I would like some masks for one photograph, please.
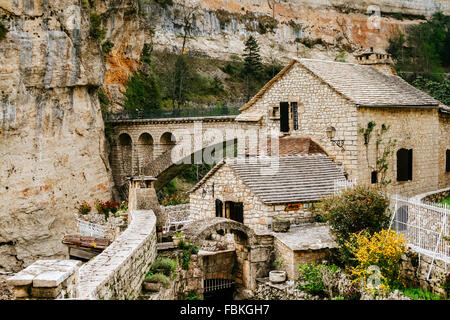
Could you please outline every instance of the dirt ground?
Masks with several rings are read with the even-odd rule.
[[[0,300],[12,300],[13,298],[13,293],[12,288],[7,285],[6,283],[6,279],[10,277],[12,275],[1,275],[0,273]]]

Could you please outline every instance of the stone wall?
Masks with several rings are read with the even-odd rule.
[[[446,162],[447,160],[446,155],[446,151],[450,149],[450,115],[446,114],[440,114],[439,117],[440,132],[439,153],[439,161],[438,159],[439,166],[439,170],[438,174],[439,178],[439,188],[443,188],[450,187],[450,172],[446,172]]]
[[[418,195],[415,198],[419,200],[425,201],[427,202],[438,203],[450,197],[450,187],[449,187],[442,189],[433,191]]]
[[[214,198],[212,192],[208,192],[203,198],[202,193],[202,186],[190,194],[190,205],[191,217],[196,220],[215,217],[215,200],[220,199],[225,204],[226,201],[243,202],[244,218],[244,224],[254,230],[268,230],[269,225],[271,225],[274,217],[282,217],[288,219],[293,223],[297,224],[311,221],[313,218],[311,213],[305,209],[286,211],[286,205],[269,205],[265,204],[255,195],[251,191],[237,175],[233,171],[230,166],[224,164],[204,183],[208,185],[214,184]]]
[[[446,293],[442,286],[446,276],[450,271],[450,264],[440,260],[434,260],[431,274],[429,279],[427,280],[430,267],[432,263],[432,257],[420,253],[416,253],[413,255],[404,256],[402,260],[401,273],[400,272],[401,278],[407,285],[414,287],[419,287],[425,290],[432,292],[446,298]]]
[[[130,213],[130,222],[128,228],[106,249],[99,255],[79,269],[78,288],[78,299],[136,299],[140,292],[141,284],[156,256],[156,218],[151,210],[144,211],[132,210]]]
[[[380,129],[383,123],[391,128],[383,135],[382,142],[386,143],[391,139],[396,139],[394,154],[388,158],[388,170],[386,178],[393,181],[388,187],[389,193],[396,193],[408,196],[412,196],[425,192],[439,189],[439,177],[442,173],[442,167],[439,163],[441,149],[439,117],[436,109],[402,108],[359,108],[358,119],[358,125],[363,128],[367,127],[368,122],[375,121],[377,125],[372,133],[371,139],[368,146],[364,145],[364,141],[361,134],[358,138],[358,183],[370,183],[372,170],[369,166],[374,167],[376,160],[376,131]],[[413,181],[397,181],[397,160],[396,153],[400,148],[413,149]]]

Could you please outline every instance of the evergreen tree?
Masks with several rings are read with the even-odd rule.
[[[259,46],[255,38],[251,35],[246,42],[243,56],[244,58],[244,70],[243,70],[245,74],[249,74],[255,78],[261,75],[263,68],[261,61],[261,58],[259,52]]]
[[[160,109],[161,103],[161,95],[159,86],[155,75],[152,71],[147,75],[140,72],[134,73],[127,83],[126,90],[124,94],[125,98],[125,109],[129,111],[133,114],[138,114],[142,112],[145,115],[148,111]]]
[[[263,69],[263,66],[261,62],[261,58],[259,52],[259,46],[255,38],[251,35],[246,42],[243,57],[244,57],[243,78],[245,79],[246,89],[246,97],[248,101],[252,95],[256,93],[256,88],[258,87],[258,83],[261,81]]]

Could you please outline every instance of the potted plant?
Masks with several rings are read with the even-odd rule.
[[[163,232],[163,227],[161,223],[157,223],[156,226],[156,231],[159,232]]]
[[[288,219],[282,218],[277,218],[279,217],[275,218],[274,219],[272,225],[272,230],[275,232],[288,232],[290,228],[290,222]]]
[[[178,246],[181,241],[184,241],[185,238],[182,232],[179,232],[175,233],[173,237],[172,237],[174,245]]]
[[[285,262],[281,259],[276,259],[273,263],[275,270],[270,271],[269,274],[269,280],[273,283],[281,283],[285,281],[286,281],[286,271],[282,270],[281,269],[284,263]]]

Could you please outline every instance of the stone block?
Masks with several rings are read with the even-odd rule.
[[[24,286],[15,286],[13,289],[14,296],[16,299],[25,298],[29,297],[31,285],[28,285]]]
[[[54,271],[47,271],[40,274],[33,279],[33,287],[46,287],[44,288],[56,287],[69,277],[72,274],[68,272]]]
[[[34,298],[48,298],[53,299],[58,297],[62,290],[62,285],[58,285],[57,287],[32,287],[31,290],[31,296]]]

